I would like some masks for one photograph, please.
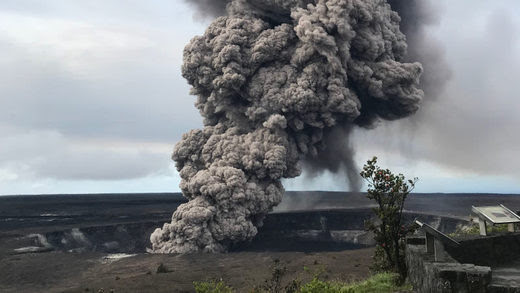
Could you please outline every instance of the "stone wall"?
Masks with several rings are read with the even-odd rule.
[[[426,254],[424,245],[416,245],[408,244],[406,251],[406,261],[408,269],[408,278],[417,292],[432,292],[446,293],[450,292],[469,293],[479,293],[488,292],[487,287],[491,281],[491,267],[479,266],[471,264],[462,264],[448,257],[447,262],[435,262],[432,255]]]
[[[510,287],[492,285],[492,267],[502,266],[514,260],[520,259],[520,233],[509,233],[484,237],[476,235],[472,236],[467,236],[463,239],[456,239],[461,245],[457,247],[446,247],[443,261],[435,261],[433,255],[426,253],[424,238],[414,237],[407,239],[406,252],[406,261],[408,269],[408,278],[418,292],[459,292],[464,293],[477,292],[520,292],[520,288],[516,286]]]

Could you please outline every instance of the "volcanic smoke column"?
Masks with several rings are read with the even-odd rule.
[[[224,252],[230,244],[252,239],[266,214],[280,202],[284,191],[280,179],[296,177],[301,173],[300,160],[316,157],[327,151],[327,143],[333,143],[329,136],[336,129],[348,129],[354,125],[367,126],[380,118],[390,120],[401,118],[416,112],[424,93],[417,87],[423,67],[418,63],[402,63],[407,47],[405,37],[399,30],[399,17],[384,0],[233,0],[228,3],[227,15],[216,19],[202,36],[196,37],[185,47],[182,74],[193,87],[191,92],[198,97],[196,105],[204,119],[204,128],[187,132],[176,146],[172,156],[182,179],[180,186],[189,202],[178,207],[171,221],[151,234],[152,250],[159,253]]]

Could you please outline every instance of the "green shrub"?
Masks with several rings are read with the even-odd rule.
[[[315,278],[310,281],[310,282],[305,284],[301,287],[299,292],[304,293],[326,293],[343,292],[345,291],[341,291],[341,285],[325,281],[319,280],[319,279],[315,277]]]
[[[193,282],[195,290],[198,293],[232,293],[233,291],[231,287],[225,284],[223,280],[210,280],[212,281],[197,282]]]
[[[497,224],[499,225],[488,226],[487,229],[488,233],[499,233],[508,232],[508,224]],[[479,228],[478,233],[480,233],[480,229]],[[478,228],[478,225],[477,226]]]
[[[373,209],[378,221],[366,221],[366,229],[373,232],[377,247],[374,256],[374,263],[373,268],[375,272],[390,271],[398,273],[400,277],[396,282],[403,283],[407,274],[404,256],[404,239],[407,234],[414,231],[416,225],[405,225],[402,221],[402,214],[405,201],[409,193],[414,189],[417,178],[408,181],[402,174],[395,175],[390,170],[380,168],[377,164],[377,157],[374,157],[364,165],[361,175],[368,182],[367,197],[376,202],[377,207]]]
[[[478,224],[473,222],[469,224],[462,226],[458,226],[454,232],[449,234],[449,236],[455,237],[453,236],[470,235],[479,235],[480,233],[480,229]],[[496,225],[488,225],[487,228],[487,232],[492,234],[493,233],[498,233],[507,232],[508,230],[508,224],[500,224]]]
[[[160,263],[156,271],[157,274],[162,273],[167,273],[171,271],[162,263]]]
[[[282,265],[279,259],[275,259],[273,265],[271,265],[271,274],[269,278],[265,279],[263,284],[254,288],[251,292],[281,293],[294,293],[299,292],[301,281],[297,278],[290,281],[287,285],[283,286],[283,280],[288,270],[286,266]],[[307,269],[304,267],[304,271]]]

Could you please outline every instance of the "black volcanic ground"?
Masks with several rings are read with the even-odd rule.
[[[105,194],[75,195],[42,195],[0,196],[0,233],[16,230],[36,228],[37,231],[47,226],[50,230],[59,225],[75,227],[125,222],[146,221],[161,221],[169,218],[178,205],[186,201],[180,193],[154,193],[150,194]],[[471,206],[503,204],[513,210],[520,210],[520,195],[486,194],[410,194],[405,206],[407,210],[423,213],[459,217],[465,217],[470,214]],[[309,191],[305,192],[287,192],[281,204],[273,212],[303,210],[357,208],[370,207],[373,203],[360,193]]]
[[[314,270],[325,271],[325,278],[346,280],[363,278],[369,274],[368,268],[372,252],[371,248],[342,251],[341,247],[313,250],[310,243],[302,249],[296,249],[298,243],[292,243],[281,251],[262,251],[262,245],[257,245],[254,250],[213,255],[152,255],[144,253],[120,260],[106,259],[108,253],[95,251],[85,252],[75,252],[53,251],[37,253],[16,254],[13,250],[23,244],[30,245],[25,236],[32,233],[52,235],[52,232],[76,228],[91,229],[98,227],[115,227],[147,224],[143,233],[169,219],[173,210],[184,201],[180,194],[100,194],[96,195],[58,195],[6,196],[0,197],[0,292],[97,292],[100,288],[113,289],[117,292],[192,292],[192,281],[221,277],[241,292],[262,283],[269,276],[270,268],[276,258],[289,269],[287,279],[299,278],[305,280],[313,275],[302,270],[304,266]],[[295,213],[304,210],[330,210],[342,209],[346,216],[356,217],[355,212],[368,211],[371,204],[362,194],[334,192],[287,192],[283,202],[266,221],[268,229],[276,229],[276,223],[269,222],[284,220],[287,210],[298,221],[297,225],[305,227],[307,219],[313,218],[305,213]],[[415,214],[448,216],[454,218],[468,218],[472,206],[504,204],[513,210],[520,210],[520,195],[472,194],[413,194],[409,198],[405,208]],[[172,271],[165,274],[156,274],[156,267],[162,262]]]

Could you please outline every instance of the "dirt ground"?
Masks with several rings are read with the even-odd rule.
[[[310,279],[319,272],[323,279],[348,281],[364,279],[368,276],[373,248],[344,251],[308,253],[298,252],[243,252],[223,254],[167,255],[141,254],[117,260],[106,259],[107,254],[93,253],[75,253],[53,252],[12,255],[3,254],[0,264],[0,292],[97,292],[102,288],[107,292],[194,292],[193,281],[221,279],[239,292],[248,292],[253,288],[262,284],[272,276],[272,267],[278,258],[280,267],[286,267],[287,271],[282,282],[287,283],[294,279],[305,281]],[[157,273],[157,268],[162,263],[168,269],[168,273]]]

